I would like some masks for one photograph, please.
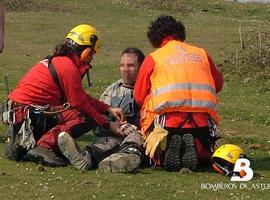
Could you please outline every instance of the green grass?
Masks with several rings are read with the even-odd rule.
[[[270,29],[269,14],[270,6],[263,6],[256,4],[242,4],[211,0],[207,1],[183,1],[181,9],[186,8],[184,13],[176,9],[172,9],[172,5],[176,5],[177,0],[171,0],[164,4],[161,10],[154,1],[149,0],[123,1],[119,0],[67,1],[37,0],[29,4],[34,6],[28,8],[12,9],[6,12],[5,51],[0,56],[0,101],[4,100],[6,96],[2,77],[8,72],[10,88],[14,88],[17,82],[33,64],[52,52],[55,45],[61,42],[71,28],[80,23],[90,23],[101,32],[103,43],[101,52],[95,57],[91,74],[93,75],[94,83],[93,87],[86,90],[92,95],[98,97],[107,86],[119,78],[118,62],[121,51],[128,46],[136,46],[142,49],[146,54],[153,51],[146,38],[147,26],[157,16],[161,14],[170,14],[183,21],[186,26],[187,34],[187,42],[206,48],[217,64],[221,64],[225,77],[225,85],[223,90],[219,95],[222,121],[219,127],[222,138],[222,143],[231,143],[239,145],[245,150],[251,160],[253,169],[256,175],[250,183],[270,183],[270,140],[269,136],[270,128],[269,80],[244,81],[233,73],[228,73],[227,66],[223,65],[224,60],[239,47],[239,25],[244,30],[255,30],[266,31]],[[211,168],[204,168],[200,172],[184,174],[176,173],[170,173],[160,170],[144,169],[135,174],[102,174],[95,170],[84,173],[75,170],[70,166],[63,168],[55,168],[45,167],[45,171],[33,163],[17,163],[5,159],[3,153],[4,144],[2,139],[6,128],[1,125],[0,144],[0,199],[266,199],[269,194],[269,190],[254,189],[250,190],[231,190],[227,189],[213,190],[201,190],[201,183],[217,183],[232,184],[229,178],[214,173]],[[84,146],[93,139],[91,133],[79,139],[80,144]]]

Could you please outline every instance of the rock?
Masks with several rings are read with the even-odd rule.
[[[179,171],[180,174],[184,174],[191,173],[193,172],[189,169],[187,168],[183,168]]]
[[[46,171],[46,168],[43,166],[39,164],[37,167],[37,171]]]

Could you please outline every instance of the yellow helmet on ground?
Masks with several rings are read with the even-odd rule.
[[[231,144],[226,144],[221,146],[214,152],[214,153],[212,156],[212,165],[215,171],[218,173],[229,175],[232,175],[233,173],[234,166],[237,160],[242,157],[245,157],[245,155],[242,149],[239,147],[235,145]]]
[[[93,27],[87,24],[82,24],[75,27],[70,31],[66,37],[66,39],[69,39],[76,43],[77,45],[82,46],[91,46],[95,52],[95,53],[99,51],[101,44],[101,40],[98,31]]]

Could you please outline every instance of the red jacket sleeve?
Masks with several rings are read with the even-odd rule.
[[[103,114],[107,112],[109,107],[110,107],[109,105],[104,103],[101,101],[100,101],[97,99],[89,95],[88,96],[88,100],[91,102],[92,106],[96,108],[99,112]]]
[[[223,81],[223,76],[219,70],[218,70],[213,61],[209,55],[207,55],[210,66],[211,73],[215,83],[216,92],[218,92],[216,93],[220,92],[223,86],[224,80]]]
[[[136,81],[134,88],[134,96],[135,100],[139,107],[142,107],[143,104],[145,99],[149,93],[151,88],[151,83],[150,78],[152,73],[153,73],[155,65],[155,63],[151,55],[148,55],[143,62],[138,75]]]
[[[54,65],[56,69],[61,86],[65,93],[68,102],[70,103],[71,107],[75,108],[84,113],[92,117],[96,121],[98,125],[106,124],[107,120],[102,114],[107,111],[109,106],[93,98],[85,92],[82,86],[81,75],[80,71],[72,61],[66,57],[57,57],[53,59]]]

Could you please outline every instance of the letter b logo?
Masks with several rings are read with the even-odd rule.
[[[250,167],[250,161],[247,159],[245,158],[241,158],[236,161],[233,172],[238,174],[240,175],[234,175],[231,177],[231,181],[248,181],[252,179],[253,177],[253,171]]]

